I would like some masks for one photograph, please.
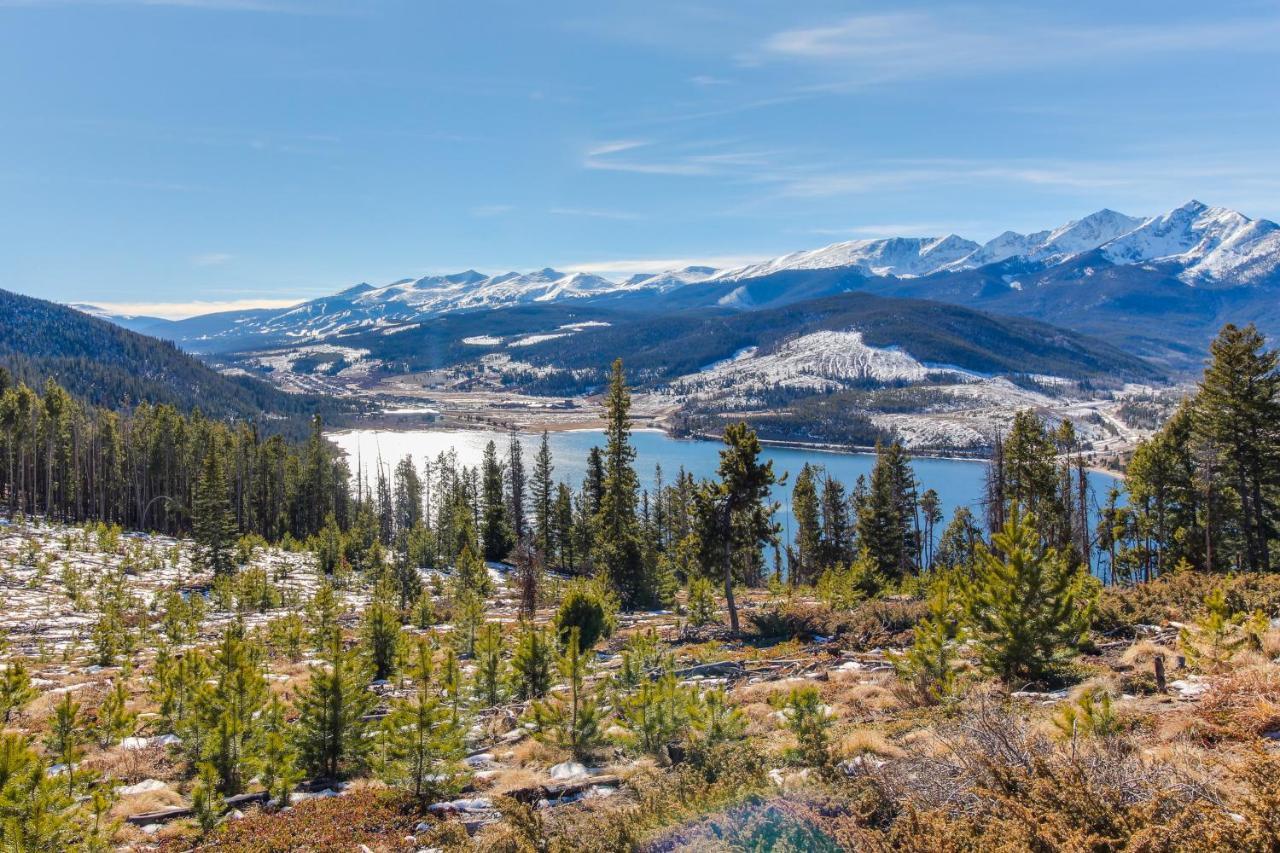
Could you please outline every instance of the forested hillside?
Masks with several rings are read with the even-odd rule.
[[[105,321],[57,304],[0,290],[0,364],[16,379],[39,389],[51,378],[76,398],[95,406],[127,408],[142,402],[172,405],[186,413],[197,408],[211,418],[272,419],[303,417],[316,413],[333,414],[351,410],[348,404],[323,397],[287,394],[257,379],[222,375],[169,343],[132,332]]]

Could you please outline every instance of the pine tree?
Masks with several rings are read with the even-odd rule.
[[[480,634],[476,649],[477,662],[474,687],[477,701],[482,708],[491,708],[501,703],[506,697],[508,679],[501,626],[495,622],[487,622]]]
[[[758,582],[762,560],[761,545],[775,540],[779,527],[771,520],[777,505],[768,502],[771,487],[776,481],[771,462],[760,464],[761,446],[756,433],[744,422],[727,426],[724,433],[725,449],[720,451],[719,483],[705,483],[698,497],[698,514],[704,567],[719,566],[732,630],[736,635],[740,629],[733,584],[738,581]]]
[[[1236,623],[1227,604],[1224,588],[1220,585],[1209,592],[1204,601],[1205,613],[1195,621],[1194,625],[1185,627],[1180,631],[1179,643],[1191,667],[1210,673],[1216,672],[1226,665],[1245,642],[1245,638],[1237,634]]]
[[[302,777],[298,764],[298,755],[290,740],[284,705],[278,696],[273,696],[263,715],[263,733],[260,759],[260,781],[270,803],[286,806],[293,790]]]
[[[586,759],[602,743],[601,724],[603,715],[594,692],[587,685],[589,670],[587,662],[581,653],[577,629],[574,629],[558,664],[559,675],[567,684],[567,689],[561,694],[553,694],[533,704],[532,714],[537,727],[535,737],[551,745],[568,750],[576,760]]]
[[[483,514],[482,535],[484,560],[495,561],[504,559],[513,547],[515,542],[512,525],[504,495],[504,483],[503,468],[497,457],[496,444],[491,440],[486,445],[482,462],[483,478]]]
[[[307,619],[313,644],[319,649],[326,649],[338,638],[340,630],[337,621],[339,610],[338,593],[331,583],[322,579],[317,587],[307,608]]]
[[[891,655],[891,661],[901,681],[910,688],[917,701],[923,704],[933,704],[946,700],[953,694],[955,687],[956,642],[958,638],[959,609],[947,577],[938,577],[929,598],[927,615],[916,624],[912,646],[903,653]]]
[[[1002,530],[992,536],[992,549],[979,545],[973,579],[962,587],[967,635],[984,668],[1009,683],[1040,678],[1078,649],[1086,637],[1091,621],[1095,594],[1087,575],[1053,548],[1046,548],[1036,531],[1036,518],[1025,515],[1010,519]]]
[[[1265,350],[1265,340],[1252,324],[1242,328],[1227,324],[1210,347],[1211,358],[1194,401],[1194,430],[1217,460],[1220,484],[1233,492],[1239,504],[1238,521],[1243,541],[1243,566],[1252,571],[1270,571],[1270,540],[1276,536],[1276,509],[1275,486],[1280,477],[1280,351]]]
[[[363,616],[362,642],[375,680],[386,680],[394,673],[401,634],[398,612],[394,604],[394,590],[391,583],[385,580],[377,585]]]
[[[916,568],[915,519],[915,483],[906,454],[897,442],[887,446],[877,444],[877,460],[872,472],[867,498],[859,506],[857,525],[859,545],[874,559],[878,573],[896,581]]]
[[[618,359],[613,362],[610,382],[605,401],[606,445],[603,457],[603,477],[596,527],[593,559],[610,580],[626,607],[633,608],[656,602],[656,592],[647,575],[637,516],[639,484],[634,467],[635,450],[630,441],[630,393],[626,384],[622,361]]]
[[[296,730],[296,745],[302,766],[313,778],[336,779],[345,771],[357,767],[363,760],[368,747],[364,734],[366,725],[362,718],[372,710],[377,698],[368,688],[368,674],[356,653],[343,650],[336,638],[328,648],[329,665],[311,667],[309,683],[300,696],[298,706],[300,717]]]
[[[455,597],[477,596],[482,598],[492,594],[493,584],[486,565],[472,549],[470,544],[466,543],[457,557],[454,570],[453,587]]]
[[[220,458],[220,447],[215,444],[206,451],[203,467],[192,506],[193,534],[199,549],[198,556],[201,566],[217,575],[231,574],[235,568],[233,552],[237,531],[231,508],[228,489]]]
[[[27,667],[23,660],[15,657],[10,659],[0,677],[0,720],[6,725],[11,722],[13,713],[20,711],[39,694],[33,687]]]
[[[731,703],[727,694],[723,688],[715,687],[696,697],[690,708],[690,723],[703,746],[711,746],[726,741],[740,739],[745,735],[747,720],[742,711]]]
[[[822,523],[814,468],[806,462],[796,478],[792,494],[792,512],[796,520],[795,543],[796,559],[792,569],[790,580],[793,585],[809,585],[815,582],[820,574],[823,542],[822,537]]]
[[[96,729],[99,745],[104,749],[133,732],[137,714],[127,709],[129,695],[123,675],[114,681],[105,698],[98,708]]]
[[[415,647],[413,666],[414,691],[408,698],[395,700],[384,723],[381,736],[382,752],[379,763],[380,777],[390,784],[408,788],[416,798],[424,802],[457,791],[461,780],[464,749],[462,733],[434,683],[434,649],[423,639]]]
[[[210,734],[206,758],[217,774],[219,788],[226,796],[242,793],[245,781],[253,775],[257,766],[257,751],[262,731],[260,713],[266,705],[268,694],[267,682],[262,671],[262,648],[246,638],[242,625],[233,624],[225,630],[213,657],[213,676],[215,683],[200,712],[206,717]]]
[[[671,672],[665,672],[656,679],[642,678],[635,690],[621,696],[618,701],[620,715],[629,733],[629,740],[642,752],[657,755],[690,726],[690,708],[694,701],[691,691],[681,687]]]
[[[45,743],[50,752],[62,767],[66,782],[66,792],[69,797],[75,794],[77,765],[84,752],[82,746],[86,740],[85,727],[80,705],[74,701],[70,693],[66,693],[56,706]]]
[[[830,730],[832,721],[829,710],[823,703],[819,691],[813,686],[794,687],[786,698],[782,709],[787,727],[797,740],[797,757],[806,764],[821,769],[827,767],[831,761]]]
[[[553,479],[554,467],[548,433],[545,429],[542,434],[534,465],[531,486],[534,516],[534,541],[544,561],[551,562],[554,558],[556,520],[554,515],[555,505],[558,497]]]
[[[219,791],[217,773],[211,764],[205,763],[200,765],[197,783],[193,788],[191,797],[192,803],[192,812],[201,836],[206,837],[215,829],[227,812],[226,800]]]
[[[527,531],[526,500],[528,490],[527,477],[523,459],[523,448],[517,434],[513,429],[509,437],[508,459],[506,472],[507,476],[507,490],[508,512],[512,533],[513,542],[517,543],[525,537]]]
[[[691,627],[699,628],[717,621],[718,610],[714,586],[707,578],[695,577],[690,579],[688,586],[687,599],[688,622]]]
[[[512,659],[516,698],[520,700],[540,699],[550,690],[554,662],[553,652],[554,640],[549,630],[535,625],[531,622],[523,622]]]

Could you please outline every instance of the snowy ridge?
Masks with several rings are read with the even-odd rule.
[[[731,358],[710,365],[700,373],[681,378],[672,386],[677,392],[697,397],[718,396],[727,390],[742,394],[774,387],[818,391],[837,390],[849,383],[870,380],[881,382],[919,382],[938,372],[930,369],[906,353],[897,350],[872,347],[865,343],[861,331],[820,331],[794,338],[766,355],[753,348],[741,350]]]
[[[223,326],[187,338],[193,340],[253,336],[269,346],[289,341],[312,342],[343,333],[398,329],[440,314],[618,295],[659,295],[688,288],[716,288],[708,302],[743,311],[756,307],[748,281],[780,272],[847,269],[871,277],[919,278],[963,271],[1017,259],[1048,267],[1097,250],[1107,261],[1119,265],[1170,264],[1187,285],[1203,283],[1221,286],[1280,283],[1280,226],[1266,220],[1254,220],[1235,211],[1193,201],[1158,216],[1139,218],[1105,209],[1052,229],[1025,234],[1007,231],[982,245],[956,235],[847,241],[729,270],[696,265],[637,275],[617,281],[587,272],[565,272],[551,268],[489,275],[475,270],[401,279],[381,287],[363,283],[335,294],[263,316],[227,318]],[[110,318],[125,326],[130,318]]]
[[[857,268],[870,275],[920,276],[928,274],[956,262],[978,250],[978,244],[954,235],[943,237],[899,237],[838,243],[815,250],[797,252],[766,262],[726,271],[716,276],[716,280],[733,281],[764,276],[783,271],[841,268]]]
[[[1183,266],[1182,277],[1186,280],[1204,279],[1214,281],[1231,278],[1240,283],[1249,283],[1275,272],[1280,263],[1280,227],[1268,220],[1253,220],[1235,211],[1219,207],[1209,207],[1198,201],[1192,201],[1165,214],[1150,218],[1130,232],[1107,243],[1103,248],[1104,254],[1115,263],[1171,262]]]

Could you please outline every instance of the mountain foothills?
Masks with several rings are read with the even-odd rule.
[[[333,415],[354,410],[350,402],[284,393],[268,383],[248,377],[223,375],[169,343],[123,329],[118,325],[57,304],[0,290],[0,364],[11,378],[40,389],[51,379],[80,400],[96,406],[119,407],[123,404],[167,404],[187,412],[197,408],[211,418],[261,419],[273,428],[304,432],[306,419],[315,412]]]

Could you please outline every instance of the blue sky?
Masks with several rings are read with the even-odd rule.
[[[974,3],[675,2],[438,2],[402,0],[0,0],[0,287],[62,301],[88,301],[175,316],[217,307],[289,301],[413,275],[472,267],[490,272],[548,266],[622,274],[697,261],[723,265],[859,237],[956,232],[974,239],[1047,227],[1106,206],[1137,215],[1158,212],[1194,197],[1260,217],[1280,218],[1279,6],[1274,2]]]

